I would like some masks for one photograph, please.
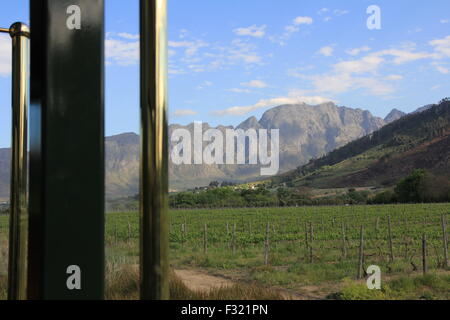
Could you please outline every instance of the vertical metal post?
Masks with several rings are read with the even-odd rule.
[[[141,151],[140,174],[140,264],[141,286],[141,300],[161,300],[169,298],[168,277],[168,133],[167,110],[167,5],[166,0],[140,0],[140,34],[141,70]]]
[[[26,299],[26,274],[27,270],[26,266],[28,214],[27,205],[27,139],[29,75],[29,42],[30,32],[28,26],[19,22],[12,25],[9,30],[12,42],[12,151],[10,196],[10,220],[9,243],[8,288],[8,300],[22,300]]]
[[[104,0],[30,0],[31,44],[30,131],[29,220],[28,261],[28,299],[96,300],[104,298],[104,4]]]

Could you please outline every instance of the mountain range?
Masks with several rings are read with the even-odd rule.
[[[215,127],[223,132],[227,129],[279,129],[280,135],[280,173],[287,172],[307,163],[312,159],[317,159],[355,140],[368,135],[387,125],[405,116],[403,112],[395,109],[384,119],[372,115],[369,111],[338,106],[331,102],[313,106],[305,104],[283,105],[270,109],[264,113],[260,120],[254,117],[250,117],[237,126],[221,126]],[[139,136],[134,133],[125,133],[105,138],[106,197],[111,198],[133,195],[138,192],[139,166]],[[174,191],[203,186],[214,180],[240,182],[259,179],[260,165],[175,165],[170,161],[169,167],[170,175],[170,189]],[[5,199],[9,196],[9,165],[10,149],[0,149],[0,200]],[[175,129],[183,128],[193,133],[194,124],[185,125],[171,124],[169,128],[169,137]],[[203,123],[203,131],[211,128],[208,123]]]

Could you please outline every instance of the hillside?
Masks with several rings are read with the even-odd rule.
[[[298,186],[308,186],[318,188],[356,187],[371,186],[391,186],[415,169],[423,169],[440,176],[450,178],[450,101],[444,99],[440,104],[425,108],[409,115],[404,116],[369,135],[354,141],[324,156],[281,176],[274,178],[274,183],[283,182]]]

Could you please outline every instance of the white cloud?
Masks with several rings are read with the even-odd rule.
[[[293,22],[294,25],[299,25],[304,24],[311,25],[313,22],[313,18],[309,17],[299,16],[300,17],[296,17]]]
[[[210,81],[205,81],[198,86],[197,87],[198,90],[202,90],[208,87],[210,87],[214,84]]]
[[[228,91],[238,93],[252,93],[252,91],[248,89],[238,88],[234,88],[226,90]]]
[[[356,56],[363,52],[367,52],[371,50],[371,48],[367,46],[362,46],[364,47],[356,48],[352,49],[347,51],[348,54],[354,56]]]
[[[360,73],[375,72],[379,67],[385,60],[383,58],[376,55],[370,55],[362,58],[363,59],[355,60],[345,61],[338,63],[334,66],[334,70],[338,73],[349,73],[347,74],[356,73]]]
[[[266,25],[259,26],[253,25],[252,26],[245,28],[238,28],[233,30],[234,33],[239,36],[248,36],[260,38],[264,37],[265,33]]]
[[[269,86],[263,81],[259,80],[251,80],[253,81],[241,83],[242,86],[254,88],[265,88]]]
[[[413,52],[409,50],[405,49],[387,49],[389,50],[384,50],[376,53],[373,55],[380,56],[390,56],[394,57],[393,63],[398,65],[415,61],[432,57],[432,55],[426,52]]]
[[[318,93],[339,94],[358,89],[364,89],[374,95],[384,95],[391,94],[395,90],[383,81],[373,77],[367,77],[355,76],[348,73],[344,73],[342,74],[331,74],[319,75],[311,77],[313,81],[314,89],[313,91]]]
[[[339,94],[354,90],[362,89],[373,95],[380,96],[385,96],[391,94],[395,91],[391,81],[397,81],[403,79],[402,76],[393,74],[386,76],[379,75],[381,67],[388,64],[395,65],[399,65],[416,61],[421,59],[434,58],[435,55],[425,52],[416,52],[414,44],[408,44],[399,49],[392,49],[384,50],[372,53],[357,59],[341,61],[333,65],[329,73],[310,76],[299,74],[295,74],[295,76],[311,81],[313,88],[306,93],[319,94]],[[358,53],[365,50],[358,48]],[[444,45],[441,41],[436,45]]]
[[[431,90],[437,90],[441,88],[443,86],[439,85],[436,85],[432,87]]]
[[[186,72],[184,70],[177,68],[173,66],[169,66],[168,73],[172,75],[175,75],[186,74]]]
[[[198,114],[199,113],[195,111],[190,109],[180,109],[175,111],[174,110],[173,115],[176,117],[193,116]]]
[[[404,77],[401,75],[393,74],[386,77],[387,80],[395,81],[402,80]]]
[[[429,42],[430,45],[434,47],[435,52],[438,54],[437,58],[439,58],[450,57],[450,35],[446,37],[441,39],[436,39]]]
[[[334,49],[332,46],[324,46],[326,47],[322,47],[318,52],[320,54],[324,56],[329,57],[333,55]]]
[[[310,76],[305,76],[299,75],[304,79],[311,80],[314,89],[309,92],[317,94],[339,94],[358,89],[363,89],[373,95],[380,96],[385,96],[393,93],[396,89],[391,85],[393,84],[385,81],[397,81],[404,78],[399,75],[392,75],[384,76],[380,75],[380,68],[386,64],[397,65],[413,62],[418,60],[434,58],[436,55],[425,52],[415,52],[415,45],[410,43],[402,46],[400,49],[388,49],[372,53],[357,59],[342,61],[335,64],[330,72],[325,74]],[[438,40],[434,44],[439,48],[446,48],[446,42]],[[354,54],[370,50],[364,47],[350,50]]]
[[[169,41],[168,46],[174,48],[185,48],[185,54],[187,57],[191,57],[197,54],[198,50],[204,47],[208,47],[210,45],[209,44],[201,40],[197,40],[195,41]]]
[[[214,43],[208,44],[202,40],[182,41],[169,41],[169,45],[174,51],[179,48],[186,48],[184,55],[172,54],[172,58],[170,61],[172,71],[171,74],[176,74],[192,72],[196,73],[230,69],[231,66],[243,65],[247,70],[263,63],[263,58],[257,51],[257,46],[247,40],[249,39],[235,38],[229,45],[225,45],[218,43]],[[209,47],[204,50],[198,50],[204,47]],[[173,72],[177,70],[180,72]]]
[[[284,28],[285,32],[280,36],[270,36],[269,38],[271,41],[283,46],[288,39],[295,33],[299,32],[300,30],[300,26],[303,25],[310,25],[314,22],[313,18],[306,16],[299,16],[294,19],[290,25],[288,25]]]
[[[320,16],[321,15],[324,14],[330,11],[328,8],[323,8],[321,9],[317,12]]]
[[[181,29],[180,31],[179,38],[182,39],[183,39],[188,35],[189,31],[186,29]]]
[[[446,24],[450,23],[450,20],[448,19],[441,19],[440,22],[442,24]]]
[[[122,33],[118,33],[118,35],[119,37],[131,40],[138,40],[140,38],[139,34]]]
[[[11,39],[9,36],[5,35],[0,35],[0,76],[9,76],[11,72]]]
[[[127,41],[116,39],[109,38],[105,40],[105,47],[106,63],[109,65],[115,65],[126,66],[138,64],[139,60],[139,41]]]
[[[232,40],[232,47],[228,49],[228,57],[230,60],[239,61],[243,62],[247,64],[258,64],[262,61],[262,57],[255,51],[256,47],[248,42],[245,42],[239,39]]]
[[[293,104],[299,104],[303,103],[315,105],[323,103],[333,101],[330,99],[318,96],[304,96],[298,95],[297,91],[291,91],[288,96],[272,98],[268,99],[263,99],[252,105],[246,106],[236,106],[232,107],[222,110],[215,111],[214,114],[221,116],[227,115],[232,116],[239,116],[244,115],[256,110],[280,105]]]
[[[342,16],[347,14],[350,12],[347,10],[336,9],[332,12],[337,16]]]
[[[437,71],[443,74],[450,74],[450,70],[446,67],[443,66],[436,62],[434,62],[433,61],[432,66],[434,66]]]

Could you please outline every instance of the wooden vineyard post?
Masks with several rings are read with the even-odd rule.
[[[314,238],[313,236],[314,232],[313,229],[313,225],[310,221],[309,228],[310,237],[309,242],[309,262],[312,263],[313,263],[313,242]]]
[[[234,256],[236,253],[236,224],[235,222],[233,226],[232,241],[232,250]]]
[[[129,243],[131,242],[132,234],[131,225],[129,221],[128,222],[128,237],[127,242]]]
[[[185,225],[183,222],[181,225],[181,244],[182,248],[184,248],[185,234]]]
[[[363,270],[364,256],[364,226],[361,226],[360,229],[360,236],[359,255],[358,266],[357,279],[362,279]]]
[[[422,241],[422,258],[423,274],[426,275],[428,271],[427,258],[427,241],[426,234],[423,234]]]
[[[446,227],[446,216],[444,213],[441,217],[441,221],[443,236],[443,243],[444,257],[444,261],[443,265],[445,269],[448,269],[449,267],[448,248],[448,237]]]
[[[342,255],[343,259],[346,259],[347,257],[347,251],[346,242],[345,225],[343,221],[342,226]]]
[[[264,250],[264,265],[267,266],[269,265],[269,254],[270,246],[269,239],[270,229],[270,225],[268,221],[266,227],[266,232]]]
[[[203,241],[204,247],[204,253],[206,256],[207,252],[208,246],[207,240],[208,242],[207,231],[207,225],[205,222],[204,227],[204,237]]]
[[[388,234],[389,240],[388,238],[389,243],[390,257],[390,262],[394,262],[393,247],[392,239],[391,222],[391,218],[392,217],[388,216]]]
[[[114,242],[117,247],[118,241],[118,231],[117,222],[115,223],[114,232]]]
[[[305,259],[307,259],[307,256],[309,251],[309,247],[308,230],[308,229],[306,221],[304,226],[305,236],[305,255],[306,255]]]

